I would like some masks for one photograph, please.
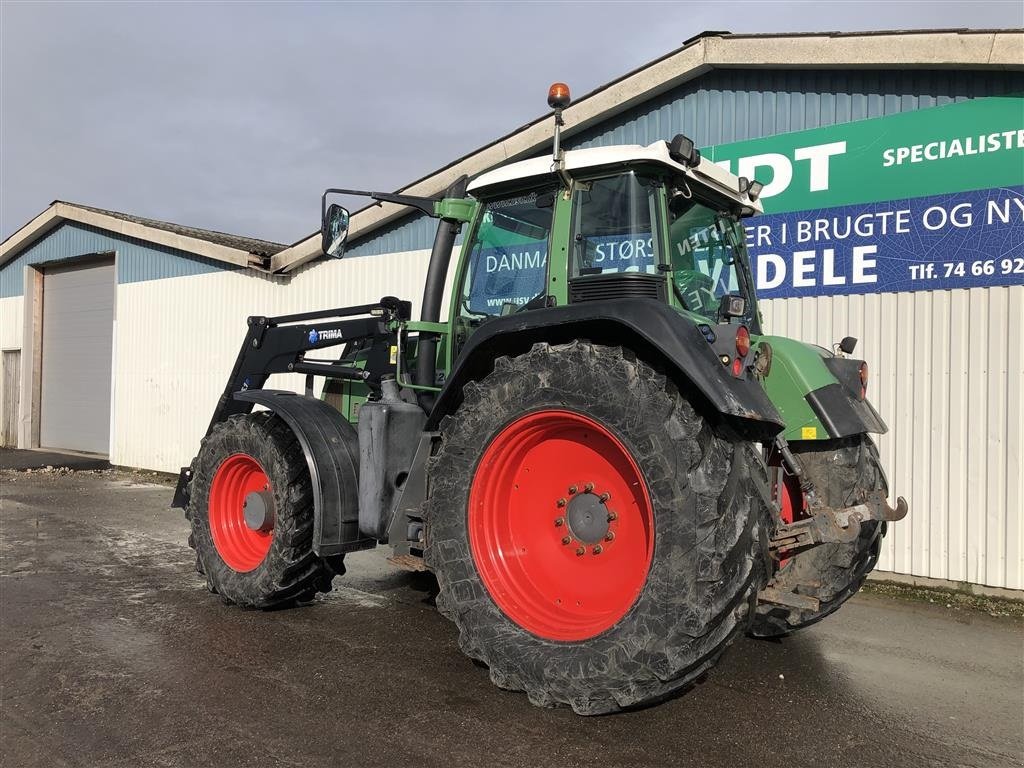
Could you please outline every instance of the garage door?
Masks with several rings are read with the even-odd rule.
[[[41,447],[78,450],[105,454],[109,451],[110,413],[115,277],[111,260],[48,268],[44,273],[40,429]]]

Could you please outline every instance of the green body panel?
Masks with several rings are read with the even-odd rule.
[[[472,198],[444,198],[436,203],[434,207],[436,217],[466,223],[473,221],[480,204]]]
[[[769,374],[762,382],[767,394],[784,419],[786,426],[782,436],[788,441],[828,439],[830,436],[805,398],[809,392],[837,382],[823,362],[823,353],[821,349],[790,338],[775,336],[761,336],[752,338],[753,343],[767,342],[772,348],[772,362]]]
[[[566,193],[560,192],[556,198],[549,249],[548,266],[548,287],[549,295],[554,296],[559,306],[568,303],[568,260],[572,201]]]

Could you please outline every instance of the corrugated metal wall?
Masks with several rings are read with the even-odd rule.
[[[51,263],[92,254],[117,252],[117,280],[121,283],[209,273],[233,268],[229,265],[175,249],[79,223],[67,222],[59,226],[0,268],[0,297],[18,296],[23,293],[24,266]]]
[[[206,275],[122,284],[117,287],[112,460],[113,464],[175,472],[192,459],[229,374],[246,331],[246,318],[251,315],[276,315],[372,302],[388,294],[414,299],[417,314],[429,251],[392,254],[385,259],[349,259],[321,262],[298,271],[290,278],[272,277],[250,271],[227,271]],[[301,376],[274,376],[266,386],[302,390],[303,380]]]
[[[1024,412],[1021,405],[1023,373],[1018,329],[1024,326],[1024,287],[982,289],[778,300],[762,305],[768,331],[828,346],[847,333],[861,339],[858,351],[873,364],[872,398],[889,423],[891,432],[879,440],[892,491],[909,497],[912,511],[886,538],[880,568],[904,574],[1024,590]],[[119,464],[174,472],[192,457],[245,332],[245,317],[362,303],[391,293],[419,300],[434,222],[405,219],[352,246],[352,255],[391,254],[384,259],[356,258],[311,264],[289,279],[238,270],[169,278],[164,260],[179,257],[162,253],[147,254],[138,270],[118,276],[112,461]],[[576,146],[625,142],[646,143],[684,130],[703,144],[721,143],[932,106],[972,97],[1024,90],[1024,76],[1018,73],[852,71],[837,73],[719,71],[710,74],[605,123],[571,142]],[[0,299],[0,346],[18,348],[21,343],[21,298]],[[22,264],[4,268],[5,296],[20,292]],[[300,387],[298,377],[272,385]],[[126,244],[117,246],[119,273]]]
[[[1024,72],[993,72],[905,70],[787,71],[717,70],[604,122],[567,142],[573,148],[622,144],[648,144],[683,132],[702,146],[716,145],[895,114],[975,98],[1024,91]]]
[[[23,299],[21,295],[0,298],[0,349],[21,349],[23,340],[22,332],[23,326]]]
[[[717,145],[949,104],[971,98],[1024,92],[1024,73],[983,71],[873,70],[817,71],[795,70],[736,70],[715,70],[567,139],[566,148],[649,143],[685,133],[702,146]],[[350,253],[359,256],[429,248],[436,230],[431,220],[421,214],[412,214],[352,243]]]
[[[829,347],[847,334],[860,339],[856,354],[870,362],[869,396],[891,429],[877,440],[892,493],[908,497],[910,516],[890,528],[878,568],[903,574],[1024,590],[1024,358],[1021,354],[1020,328],[1024,327],[1024,286],[979,289],[774,300],[761,303],[766,331]]]
[[[1024,364],[1016,329],[1024,327],[1024,287],[774,300],[762,303],[766,331],[828,346],[847,334],[860,338],[857,353],[872,365],[871,397],[891,428],[878,442],[893,494],[908,496],[912,515],[890,529],[879,568],[897,573],[1024,590],[1024,416]],[[172,472],[191,460],[238,349],[248,314],[274,314],[372,301],[387,293],[419,297],[428,255],[426,251],[391,255],[385,270],[375,258],[328,262],[299,272],[290,282],[238,272],[119,285],[112,462]],[[280,376],[268,386],[301,389],[301,378]]]

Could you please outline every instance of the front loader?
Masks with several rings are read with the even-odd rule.
[[[212,591],[243,607],[271,608],[311,599],[343,572],[346,553],[385,544],[396,567],[435,573],[438,609],[458,626],[462,650],[488,666],[495,685],[525,692],[535,705],[567,704],[580,714],[608,713],[657,701],[687,687],[712,666],[737,634],[783,635],[825,617],[855,593],[875,563],[886,524],[907,514],[902,497],[893,509],[871,434],[887,429],[867,399],[867,365],[850,357],[856,340],[844,338],[835,352],[763,334],[741,221],[761,211],[759,183],[731,175],[705,159],[686,136],[652,144],[562,151],[559,134],[569,89],[558,83],[548,92],[556,123],[553,157],[524,160],[456,183],[440,198],[328,189],[322,207],[323,251],[330,258],[343,255],[350,214],[327,198],[338,191],[411,206],[439,219],[418,320],[411,319],[411,302],[390,296],[363,306],[249,320],[248,331],[197,457],[182,473],[174,499],[191,522],[197,565]],[[304,376],[304,394],[262,388],[276,372]],[[443,294],[458,233],[465,230],[450,297]],[[325,379],[321,397],[314,396],[316,377]]]

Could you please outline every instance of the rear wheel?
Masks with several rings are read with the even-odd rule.
[[[752,633],[761,637],[781,636],[819,621],[835,611],[859,590],[877,562],[887,524],[876,521],[862,523],[858,539],[850,543],[825,544],[805,551],[783,561],[770,586],[781,591],[816,598],[819,602],[818,610],[767,604],[759,605]],[[887,488],[877,449],[867,435],[825,442],[791,443],[791,447],[823,503],[828,507],[841,508],[857,504],[865,493]],[[799,516],[802,505],[800,487],[788,477],[779,492],[784,522],[792,522],[793,516]]]
[[[552,347],[541,343],[520,357],[497,359],[494,372],[480,382],[467,385],[460,409],[442,424],[442,447],[429,466],[430,494],[427,504],[426,560],[439,581],[438,607],[458,625],[463,652],[489,665],[492,682],[506,689],[524,690],[535,705],[569,704],[579,714],[598,714],[657,701],[687,686],[713,665],[733,637],[747,629],[766,572],[768,519],[766,475],[759,456],[747,443],[731,440],[708,425],[664,376],[622,350],[580,342]]]
[[[313,553],[313,502],[309,470],[301,447],[289,427],[279,417],[267,412],[233,417],[215,426],[204,442],[193,466],[190,501],[186,514],[192,524],[190,543],[197,551],[197,569],[206,576],[210,590],[219,594],[226,600],[245,607],[270,608],[313,598],[317,591],[329,591],[334,574],[344,572],[341,557],[327,561]]]

